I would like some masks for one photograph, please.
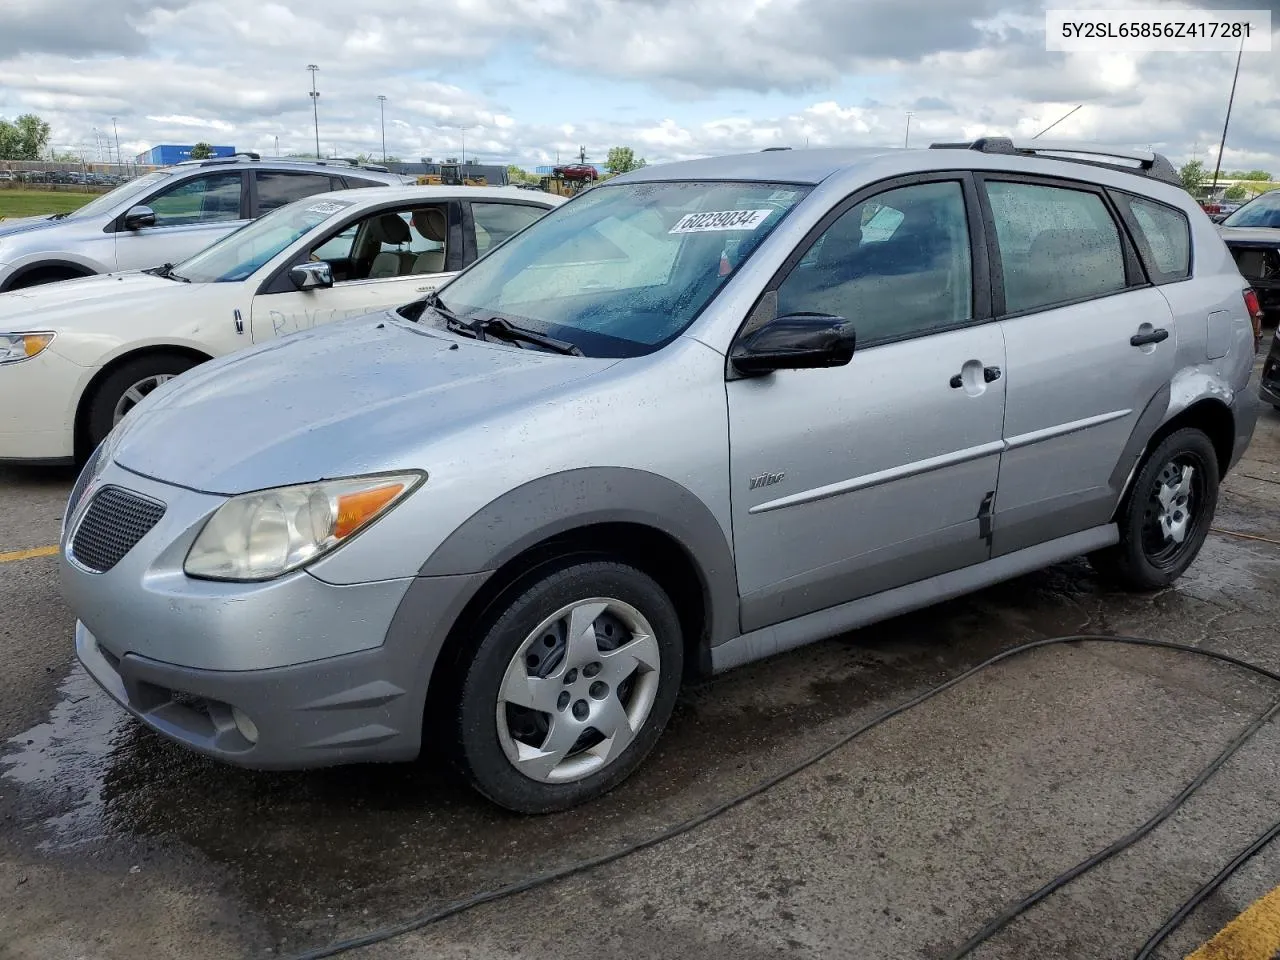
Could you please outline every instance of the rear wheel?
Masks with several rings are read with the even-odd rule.
[[[190,356],[174,353],[152,353],[126,362],[111,373],[97,386],[90,400],[86,421],[88,446],[90,450],[96,447],[119,421],[125,417],[139,402],[161,385],[195,366],[198,362]]]
[[[594,561],[577,563],[546,575],[505,598],[463,673],[456,714],[458,761],[463,773],[479,791],[501,806],[520,813],[541,813],[564,809],[599,796],[623,781],[641,763],[659,737],[674,707],[682,673],[683,643],[676,609],[662,589],[643,572],[618,562]]]
[[[1166,437],[1144,460],[1119,515],[1120,542],[1089,557],[1096,570],[1130,589],[1146,591],[1164,588],[1176,580],[1194,561],[1207,537],[1216,507],[1219,484],[1217,453],[1208,437],[1199,429],[1183,428]]]

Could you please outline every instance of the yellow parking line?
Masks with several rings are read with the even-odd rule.
[[[59,549],[57,546],[45,546],[26,550],[4,553],[0,553],[0,563],[4,563],[49,556],[56,555]]]
[[[1188,956],[1185,960],[1273,960],[1280,951],[1280,886],[1257,900],[1205,944]]]

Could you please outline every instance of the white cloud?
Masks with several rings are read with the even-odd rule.
[[[265,152],[311,149],[314,138],[306,62],[319,63],[321,146],[346,155],[380,146],[376,95],[387,94],[387,150],[407,158],[466,153],[533,164],[576,154],[581,144],[599,161],[612,145],[629,144],[652,162],[776,145],[899,144],[910,109],[912,143],[1006,132],[1031,136],[1080,103],[1086,104],[1052,135],[1155,147],[1180,158],[1207,155],[1219,136],[1233,58],[1226,54],[1046,54],[1040,0],[405,0],[385,10],[344,0],[283,3],[242,0],[0,0],[0,114],[37,111],[53,124],[58,145],[87,144],[117,116],[123,147],[211,139]],[[1280,36],[1276,54],[1245,55],[1226,163],[1280,168]],[[625,113],[610,102],[608,90],[631,91]],[[1267,0],[1276,26],[1280,28],[1280,0]],[[1195,5],[1231,7],[1235,0],[1203,0]],[[1073,5],[1112,5],[1105,0],[1073,0]],[[487,85],[496,74],[510,85]]]

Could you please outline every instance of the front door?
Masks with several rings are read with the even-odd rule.
[[[1177,330],[1167,302],[1157,288],[1148,286],[1135,251],[1119,226],[1104,193],[1081,185],[992,176],[984,183],[997,247],[995,300],[1006,345],[1008,376],[1005,442],[994,521],[993,554],[1000,555],[1109,522],[1142,441],[1163,415],[1177,350]]]
[[[420,298],[455,275],[462,250],[450,240],[450,204],[418,204],[374,212],[318,240],[305,259],[330,263],[335,281],[332,287],[298,291],[282,278],[254,297],[252,311],[252,335],[255,343],[381,309],[398,306]]]
[[[151,207],[155,214],[155,225],[127,231],[119,224],[115,237],[116,269],[121,271],[152,268],[166,263],[178,264],[249,221],[247,192],[241,172],[221,172],[192,177],[141,200],[140,204]]]
[[[989,299],[975,188],[966,176],[919,181],[847,201],[824,222],[799,262],[776,284],[777,316],[806,312],[841,316],[853,322],[857,342],[851,363],[840,368],[782,371],[766,377],[729,380],[728,393],[733,531],[744,632],[988,559],[989,512],[997,481],[1005,406],[1004,349],[1001,330],[989,320]]]

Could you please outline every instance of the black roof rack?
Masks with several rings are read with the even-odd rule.
[[[205,166],[237,162],[235,161],[240,158],[245,158],[256,161],[262,159],[259,153],[247,151],[233,153],[230,155],[205,159],[197,161],[201,166]]]
[[[788,151],[792,149],[791,147],[787,146],[772,146],[770,147],[763,148],[761,152]]]
[[[1142,176],[1179,186],[1181,181],[1174,166],[1163,154],[1147,151],[1135,151],[1082,142],[1042,141],[1015,141],[1006,137],[986,137],[966,142],[932,143],[930,149],[967,149],[992,154],[1031,156],[1090,164]]]

